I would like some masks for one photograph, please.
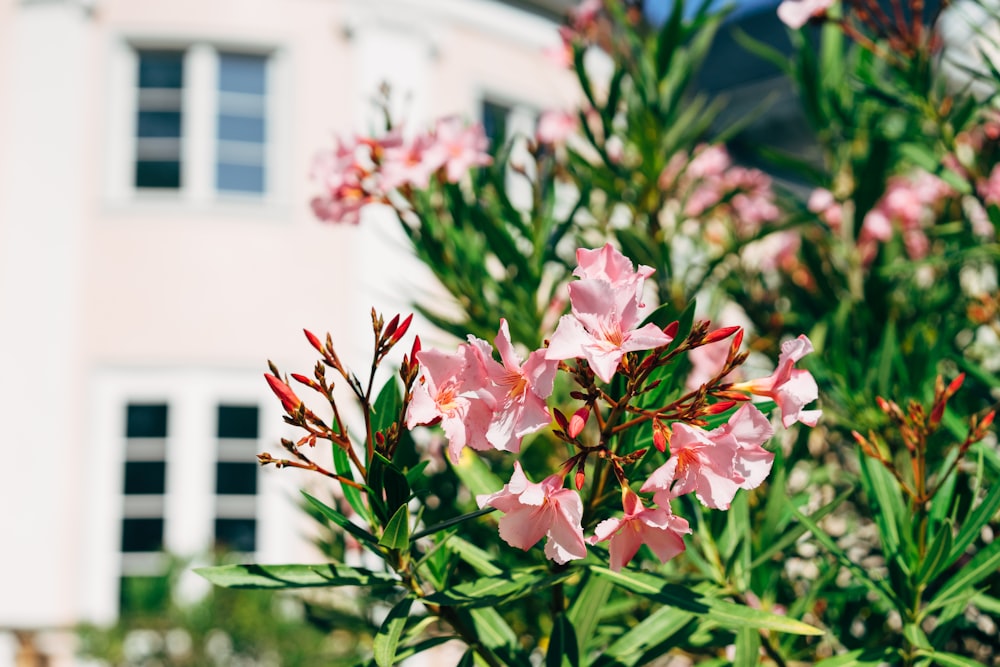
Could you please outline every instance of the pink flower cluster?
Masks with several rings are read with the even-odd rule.
[[[811,19],[823,17],[833,4],[834,0],[782,0],[777,9],[777,14],[780,20],[792,29],[799,29],[806,25]]]
[[[438,119],[432,131],[406,139],[398,129],[379,139],[356,137],[346,141],[339,141],[333,150],[321,153],[314,160],[311,176],[322,187],[322,194],[312,199],[311,207],[320,220],[358,224],[362,207],[372,203],[384,202],[391,191],[409,187],[426,189],[435,173],[450,183],[457,183],[470,168],[490,164],[492,160],[487,151],[489,143],[480,124],[468,126],[456,115]]]
[[[910,177],[897,176],[889,180],[885,193],[873,209],[866,214],[858,240],[859,247],[866,262],[871,262],[877,251],[877,244],[891,239],[895,228],[900,230],[907,253],[911,259],[921,259],[927,255],[930,244],[924,229],[932,223],[935,213],[945,200],[955,196],[955,191],[939,178],[929,173],[921,171]]]
[[[535,350],[523,362],[511,343],[507,322],[502,320],[495,342],[500,362],[488,342],[472,337],[452,354],[427,349],[416,353],[422,370],[407,416],[407,427],[440,423],[448,440],[451,459],[457,461],[462,449],[519,451],[522,438],[551,424],[552,416],[547,404],[561,361],[573,359],[605,383],[610,382],[632,353],[667,347],[674,338],[654,324],[642,324],[644,280],[654,272],[647,266],[636,266],[610,244],[595,250],[578,249],[576,279],[569,287],[571,313],[561,318],[547,348]],[[593,448],[583,447],[556,472],[537,483],[529,480],[518,462],[512,477],[500,491],[476,497],[480,508],[493,507],[504,514],[499,520],[500,537],[512,546],[527,550],[546,537],[545,556],[560,563],[585,557],[587,544],[609,541],[610,565],[616,570],[626,566],[645,543],[663,563],[684,550],[683,535],[691,532],[687,520],[672,514],[671,499],[692,492],[706,507],[728,509],[737,490],[757,488],[769,474],[774,456],[761,445],[774,434],[768,419],[754,406],[745,402],[723,425],[708,431],[683,422],[660,426],[660,434],[670,446],[669,458],[643,482],[638,492],[653,494],[650,506],[628,484],[621,461],[630,462],[609,451],[622,489],[622,516],[601,521],[588,538],[583,535],[583,502],[578,491],[564,485],[569,470],[578,465],[577,489],[582,488],[582,467]],[[811,374],[792,366],[812,349],[805,335],[784,345],[777,369],[770,377],[722,387],[775,399],[786,427],[796,421],[814,425],[820,413],[802,408],[818,396]],[[588,405],[576,411],[571,421],[556,413],[568,442],[576,443],[590,411],[600,408]]]
[[[659,185],[683,203],[683,213],[687,218],[712,217],[727,217],[732,219],[740,233],[748,235],[759,229],[762,224],[777,220],[780,216],[780,211],[774,202],[771,177],[760,170],[733,165],[731,158],[723,146],[702,144],[695,148],[692,154],[676,153],[659,176]]]

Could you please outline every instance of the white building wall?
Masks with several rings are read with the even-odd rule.
[[[0,503],[5,509],[3,547],[0,551],[0,626],[24,627],[70,623],[75,617],[74,582],[78,575],[72,555],[83,527],[74,509],[80,496],[80,470],[86,458],[79,435],[82,421],[82,365],[80,338],[81,251],[88,182],[86,152],[90,106],[86,84],[92,68],[91,41],[84,12],[73,2],[50,2],[7,7],[0,61],[5,67],[0,147],[0,347],[4,356],[4,380],[0,385],[0,435],[5,463],[0,469]]]
[[[309,165],[314,152],[332,145],[333,136],[371,127],[367,97],[386,79],[400,94],[396,103],[415,129],[451,112],[476,120],[483,97],[508,99],[534,109],[567,105],[573,96],[569,76],[542,58],[541,49],[559,41],[549,23],[490,0],[97,0],[83,5],[76,0],[6,1],[0,3],[0,339],[6,379],[0,386],[0,439],[6,462],[0,470],[0,502],[6,508],[0,566],[0,653],[0,667],[11,666],[16,643],[4,630],[69,628],[81,620],[108,621],[117,614],[124,447],[122,413],[125,402],[158,396],[173,405],[168,470],[166,547],[193,556],[211,542],[212,516],[201,504],[211,490],[212,411],[219,397],[245,396],[262,406],[262,440],[276,443],[284,425],[261,377],[270,356],[286,371],[308,371],[314,360],[300,330],[329,331],[355,365],[367,364],[370,305],[391,316],[431,285],[427,271],[409,257],[395,222],[375,215],[360,228],[317,223],[309,212]],[[178,193],[136,193],[131,183],[135,144],[136,46],[190,47],[191,81],[199,91],[211,90],[213,49],[254,49],[270,54],[269,196],[258,202],[216,196],[211,186],[212,100],[204,95],[188,100],[199,120],[190,126],[188,188]],[[309,520],[293,506],[305,475],[266,468],[259,479],[258,560],[284,562],[307,559],[311,551],[300,537]],[[53,667],[72,663],[66,642]]]

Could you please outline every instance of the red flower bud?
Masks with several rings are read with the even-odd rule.
[[[398,326],[399,322],[399,316],[398,314],[393,317],[385,327],[383,331],[383,335],[388,338],[395,332]]]
[[[731,343],[730,352],[730,356],[733,357],[738,353],[741,346],[744,335],[744,330],[741,328],[739,328],[734,337]]]
[[[669,445],[671,433],[669,427],[658,420],[654,420],[653,425],[653,443],[657,450],[664,453]]]
[[[664,333],[672,338],[676,336],[679,328],[679,321],[674,321],[662,329]]]
[[[303,331],[309,342],[316,350],[322,353],[323,351],[323,346],[319,339],[311,332],[305,329]]]
[[[705,336],[702,340],[702,344],[705,345],[720,341],[728,337],[741,329],[739,326],[731,326],[718,329],[705,335]]]
[[[564,431],[568,431],[568,421],[565,415],[561,411],[557,409],[553,409],[553,415],[556,421],[560,428]]]
[[[722,401],[709,406],[706,409],[705,414],[710,415],[715,415],[723,413],[727,411],[736,405],[737,401],[733,400],[726,401]]]
[[[575,485],[578,491],[582,489],[585,481],[585,470],[578,470],[575,475],[575,480],[574,478]]]
[[[265,374],[265,378],[274,393],[280,400],[285,410],[290,414],[297,412],[302,402],[287,384],[278,378],[270,374]]]
[[[413,315],[411,314],[403,320],[395,331],[391,338],[392,343],[397,343],[406,333],[412,321]]]

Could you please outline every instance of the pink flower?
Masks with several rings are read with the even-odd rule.
[[[572,315],[562,316],[546,352],[546,359],[585,358],[597,377],[608,383],[616,371],[623,356],[629,352],[653,349],[670,343],[673,339],[652,323],[636,329],[641,320],[639,296],[642,289],[642,281],[652,270],[641,266],[638,272],[633,271],[631,262],[611,247],[607,246],[601,251],[586,251],[578,254],[581,264],[576,271],[583,275],[596,276],[578,281],[569,286]]]
[[[491,164],[492,160],[487,151],[489,143],[481,124],[467,126],[458,116],[450,116],[438,120],[432,138],[432,142],[426,149],[422,157],[436,170],[443,166],[447,180],[452,183],[457,183],[472,166],[483,166]]]
[[[573,271],[573,275],[582,279],[602,280],[608,283],[614,288],[629,287],[635,290],[638,308],[644,307],[641,301],[644,280],[654,274],[654,269],[645,265],[641,265],[635,270],[631,261],[609,243],[599,249],[590,249],[578,248],[576,255],[578,267]]]
[[[553,389],[554,378],[558,367],[558,361],[545,359],[545,350],[537,350],[531,353],[523,365],[510,340],[508,322],[502,318],[495,344],[503,363],[497,363],[492,356],[492,348],[484,341],[478,341],[486,373],[492,385],[492,390],[496,403],[493,416],[486,434],[487,439],[494,448],[518,453],[522,438],[547,426],[552,421],[546,402]]]
[[[786,428],[797,421],[810,426],[815,426],[821,414],[821,410],[803,410],[804,406],[818,398],[818,388],[814,378],[808,371],[794,368],[794,363],[800,360],[813,349],[812,344],[804,334],[795,339],[785,341],[782,345],[776,370],[770,376],[732,385],[732,390],[747,391],[756,395],[768,397],[776,402],[782,414],[782,423]]]
[[[381,166],[382,178],[381,184],[383,189],[388,190],[394,189],[407,185],[411,185],[420,189],[426,189],[432,175],[441,165],[426,159],[425,151],[431,144],[430,136],[422,135],[407,143],[395,147],[387,148],[384,152],[383,161]]]
[[[642,544],[646,544],[661,561],[665,563],[686,549],[682,535],[691,532],[688,522],[684,519],[673,515],[668,504],[656,509],[644,508],[638,495],[626,488],[623,492],[624,517],[605,520],[598,524],[592,537],[588,538],[588,543],[593,544],[610,539],[609,549],[610,555],[610,568],[615,571],[619,571],[632,560]]]
[[[767,417],[751,404],[745,402],[730,418],[727,423],[708,433],[715,440],[730,437],[736,441],[738,450],[734,463],[734,470],[744,480],[739,483],[740,488],[750,490],[760,486],[770,473],[775,455],[761,446],[773,436],[774,432]]]
[[[801,29],[811,18],[823,16],[833,3],[833,0],[783,0],[776,11],[780,20],[792,29]]]
[[[433,349],[422,350],[416,355],[422,370],[421,382],[417,386],[407,412],[406,426],[411,429],[418,425],[430,425],[439,421],[449,442],[449,455],[453,462],[457,462],[462,449],[466,446],[479,450],[489,449],[490,445],[486,436],[493,414],[490,395],[482,390],[486,383],[486,372],[476,351],[469,345],[462,345],[456,353],[449,354]]]
[[[577,130],[579,124],[577,116],[568,112],[552,110],[547,110],[541,114],[536,129],[536,139],[540,144],[559,145],[564,144]]]
[[[745,403],[732,415],[727,423],[709,432],[683,423],[675,423],[670,441],[671,458],[651,475],[641,488],[643,492],[654,492],[657,505],[666,505],[671,498],[693,491],[701,502],[709,508],[728,509],[738,488],[749,489],[758,487],[770,473],[774,456],[761,446],[774,434],[766,417],[752,405]]]
[[[839,230],[842,223],[843,215],[842,205],[836,201],[832,192],[823,188],[816,188],[810,195],[807,205],[808,210],[816,214],[834,231]]]
[[[641,488],[641,492],[656,492],[655,500],[658,505],[666,505],[671,498],[693,492],[705,506],[718,509],[727,509],[744,479],[735,472],[735,461],[739,447],[734,438],[712,438],[709,432],[681,423],[674,423],[670,440],[671,457],[661,466],[653,472]]]
[[[543,537],[548,537],[544,552],[548,558],[561,564],[586,557],[586,545],[583,538],[581,522],[583,508],[581,498],[575,491],[564,488],[561,476],[552,474],[540,483],[532,483],[526,477],[519,462],[515,462],[514,472],[509,483],[495,494],[477,496],[477,502],[480,508],[493,507],[505,513],[499,521],[499,533],[502,539],[513,547],[528,550]]]
[[[1000,164],[993,167],[987,179],[980,181],[977,185],[977,190],[979,194],[987,204],[991,204],[1000,205]]]

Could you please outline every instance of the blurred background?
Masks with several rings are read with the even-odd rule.
[[[493,141],[532,129],[542,109],[572,109],[578,98],[572,75],[559,60],[558,24],[573,0],[1,0],[0,5],[0,345],[5,373],[0,388],[0,503],[0,667],[78,665],[76,628],[82,623],[110,625],[129,612],[127,591],[160,581],[172,570],[168,553],[198,562],[220,547],[261,563],[322,560],[310,543],[315,526],[295,502],[304,476],[258,469],[255,454],[273,447],[283,432],[279,409],[262,378],[269,355],[285,370],[306,371],[313,361],[300,329],[331,333],[344,357],[364,364],[369,343],[368,311],[372,305],[390,317],[432,287],[425,271],[409,256],[398,226],[369,210],[360,226],[322,225],[311,216],[309,168],[315,151],[331,147],[336,137],[380,127],[374,100],[388,83],[394,117],[419,130],[447,113],[483,123]],[[751,70],[753,59],[726,55],[732,44],[721,37],[720,54],[706,70],[703,87],[733,91],[733,114],[774,88],[773,72]],[[764,33],[780,34],[771,3],[755,3],[736,15],[741,20],[764,21]],[[777,106],[761,127],[794,140]],[[184,575],[178,585],[195,600],[205,589],[196,577]],[[667,2],[647,5],[647,17],[662,21]]]

